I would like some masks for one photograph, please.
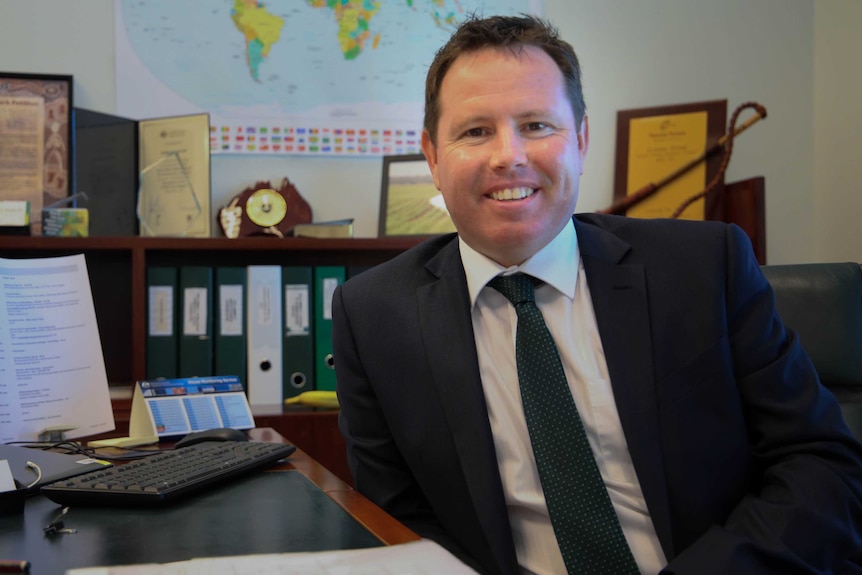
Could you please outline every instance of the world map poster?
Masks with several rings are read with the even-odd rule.
[[[437,50],[444,44],[458,24],[471,14],[483,15],[528,13],[541,15],[541,0],[268,0],[225,0],[201,2],[177,2],[173,0],[115,0],[117,113],[138,120],[202,113],[209,113],[211,153],[381,156],[416,153],[420,150],[425,74]]]

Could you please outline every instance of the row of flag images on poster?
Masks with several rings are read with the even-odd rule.
[[[360,129],[253,126],[226,126],[210,125],[210,144],[212,153],[276,153],[340,154],[394,155],[418,153],[420,149],[419,131],[415,130],[389,129]]]

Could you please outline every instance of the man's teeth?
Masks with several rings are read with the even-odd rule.
[[[517,200],[525,198],[533,194],[534,190],[532,188],[524,187],[519,188],[511,188],[497,191],[490,193],[493,200]]]

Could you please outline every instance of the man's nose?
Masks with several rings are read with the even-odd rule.
[[[509,169],[516,166],[525,165],[527,162],[527,152],[525,139],[516,130],[508,129],[498,130],[492,142],[491,167],[495,169]]]

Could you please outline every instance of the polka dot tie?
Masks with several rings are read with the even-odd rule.
[[[535,278],[522,274],[494,277],[488,285],[503,294],[514,306],[517,314],[516,349],[517,370],[525,416],[542,486],[554,531],[569,575],[638,575],[639,571],[624,536],[600,474],[569,388],[557,349],[540,311],[535,303],[534,290]]]

